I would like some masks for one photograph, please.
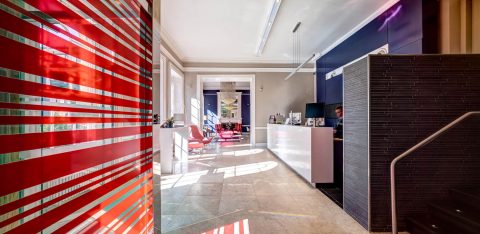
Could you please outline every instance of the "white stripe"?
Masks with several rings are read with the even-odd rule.
[[[242,234],[249,234],[249,226],[248,219],[244,219],[243,222],[243,227],[244,233]]]
[[[27,104],[48,106],[77,108],[97,110],[110,111],[116,112],[114,111],[134,112],[147,114],[151,114],[152,110],[147,109],[143,109],[121,106],[105,105],[105,104],[86,102],[72,100],[51,98],[29,95],[10,93],[0,92],[0,102],[12,103],[17,104]]]
[[[137,127],[147,126],[151,125],[144,122],[120,122],[118,123],[97,123],[75,124],[33,124],[11,125],[0,125],[0,135],[7,135],[28,134],[37,133],[60,132],[65,131],[88,130],[96,130],[116,128]]]
[[[239,231],[240,233],[239,222],[238,221],[234,223],[234,234],[240,234]]]
[[[36,110],[16,109],[12,109],[0,108],[0,116],[17,116],[40,117],[73,117],[96,118],[137,118],[139,119],[144,118],[147,122],[150,117],[151,116],[137,115],[113,114],[103,113],[98,113],[76,112],[52,111]]]

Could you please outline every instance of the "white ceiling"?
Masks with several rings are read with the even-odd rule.
[[[274,0],[162,0],[161,17],[163,35],[162,40],[166,41],[183,61],[188,62],[252,62],[275,63],[292,63],[293,46],[292,30],[296,23],[301,20],[302,24],[298,32],[301,45],[302,61],[317,52],[322,52],[331,46],[362,23],[362,22],[399,0],[283,0],[268,40],[261,56],[257,57],[255,53],[262,36],[262,31]]]

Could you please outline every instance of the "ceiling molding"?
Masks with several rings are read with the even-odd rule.
[[[199,58],[191,57],[186,57],[182,58],[182,61],[186,63],[245,63],[272,64],[292,64],[292,60],[271,60],[251,59],[247,58],[231,59],[218,58],[212,59]]]
[[[184,54],[179,48],[169,35],[164,29],[163,27],[160,27],[160,34],[162,42],[163,42],[177,55],[180,60],[184,61],[185,56],[184,55]]]
[[[160,49],[162,54],[166,57],[180,70],[184,72],[185,72],[185,68],[183,66],[163,45],[160,45]]]
[[[236,72],[250,72],[261,73],[263,72],[268,73],[272,73],[276,72],[281,73],[289,73],[293,71],[293,68],[240,68],[218,67],[185,67],[183,71],[186,72],[229,72],[227,73]],[[311,73],[315,72],[315,68],[303,68],[298,71],[299,72],[307,73]]]
[[[387,10],[400,1],[401,0],[390,0],[386,3],[380,8],[371,15],[361,22],[351,30],[336,41],[320,53],[318,53],[320,54],[311,60],[315,61],[322,56],[326,54],[343,42],[369,23],[382,14]]]

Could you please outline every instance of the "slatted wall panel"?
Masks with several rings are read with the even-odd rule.
[[[48,0],[6,1],[0,1],[0,233],[51,233],[82,232],[153,233],[152,180],[152,130],[151,123],[152,101],[152,34],[151,15],[141,6],[152,2],[141,0]]]

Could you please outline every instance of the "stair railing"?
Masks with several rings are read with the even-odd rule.
[[[396,197],[395,178],[395,169],[396,163],[407,156],[414,151],[423,146],[429,143],[434,140],[448,130],[455,126],[462,121],[470,116],[480,114],[480,111],[471,111],[473,112],[468,112],[464,114],[450,123],[428,137],[412,147],[398,156],[391,162],[390,167],[390,181],[391,203],[392,229],[392,234],[398,234],[397,217]]]

